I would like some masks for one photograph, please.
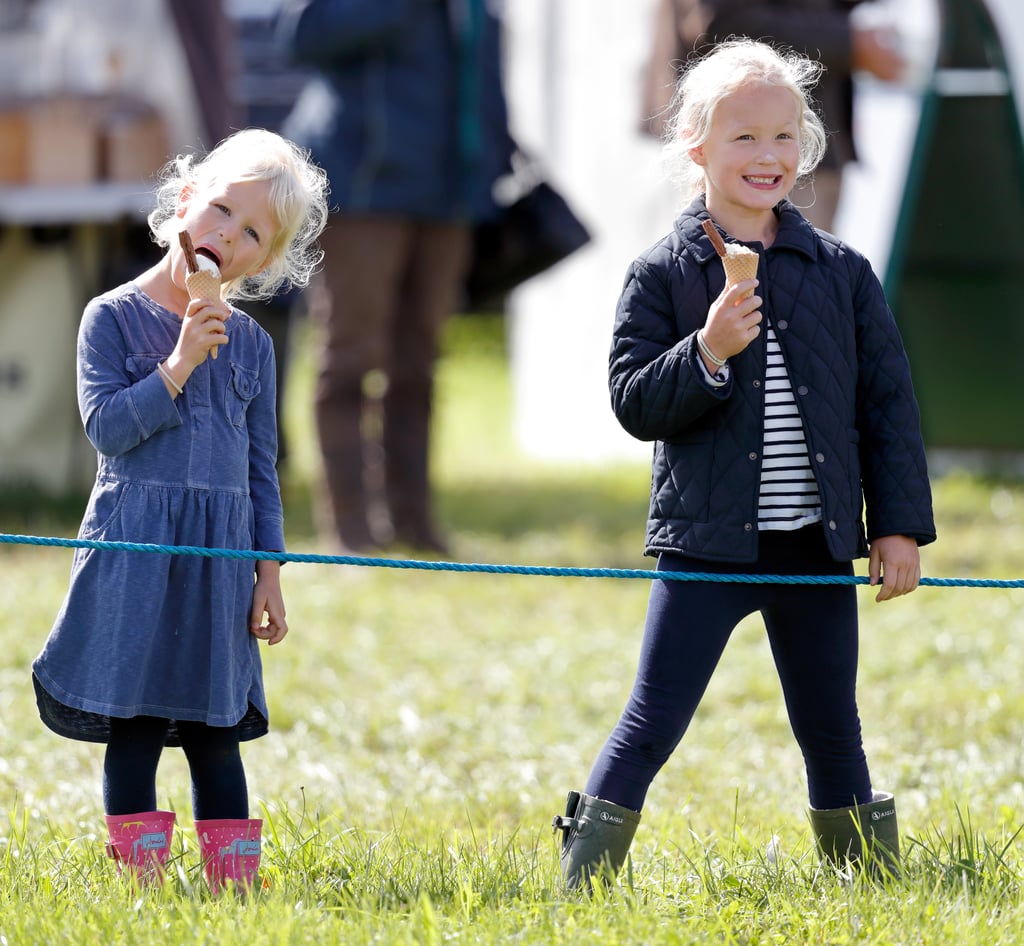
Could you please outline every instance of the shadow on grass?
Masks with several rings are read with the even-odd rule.
[[[451,530],[492,536],[501,540],[513,540],[541,532],[561,533],[575,529],[588,532],[598,539],[616,542],[632,534],[639,543],[646,518],[647,498],[643,493],[631,496],[624,494],[620,484],[613,482],[569,480],[559,481],[548,480],[535,483],[494,483],[483,485],[460,485],[440,492],[439,505],[442,519]]]
[[[642,474],[639,479],[630,473],[601,476],[574,476],[567,472],[521,481],[490,480],[442,485],[436,489],[437,516],[444,530],[454,537],[472,535],[475,541],[500,545],[548,535],[560,545],[570,535],[593,545],[595,554],[625,556],[634,563],[640,554],[647,509],[646,486]],[[315,543],[317,539],[316,502],[310,483],[285,479],[283,486],[287,532],[294,541]]]
[[[511,481],[494,480],[451,484],[437,488],[437,512],[444,529],[453,536],[472,535],[477,542],[513,543],[523,539],[549,536],[560,546],[567,537],[575,536],[574,545],[592,543],[595,554],[620,556],[618,549],[635,563],[643,538],[647,499],[643,482],[630,473],[580,476],[560,472],[555,475],[547,473],[535,480]],[[0,532],[48,537],[75,536],[89,497],[85,494],[49,495],[29,488],[0,491]],[[318,535],[315,493],[308,481],[286,477],[282,481],[286,526],[291,541],[316,544]]]

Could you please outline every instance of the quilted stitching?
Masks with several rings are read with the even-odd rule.
[[[814,231],[788,202],[782,202],[777,241],[762,253],[759,293],[765,300],[762,310],[774,323],[798,402],[821,495],[826,532],[834,558],[845,561],[867,553],[866,539],[905,533],[923,544],[936,538],[919,415],[902,342],[879,283],[865,257],[829,235]],[[646,553],[674,550],[713,560],[753,561],[757,554],[756,510],[762,441],[764,346],[760,337],[730,362],[731,380],[720,389],[705,382],[694,337],[724,284],[724,271],[700,223],[708,216],[701,198],[679,216],[671,233],[630,265],[618,305],[609,362],[609,383],[613,410],[623,427],[636,438],[655,442]]]

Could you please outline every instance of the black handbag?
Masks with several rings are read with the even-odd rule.
[[[500,182],[496,190],[502,208],[497,216],[477,224],[473,231],[473,257],[465,283],[465,304],[469,312],[503,308],[505,295],[520,284],[548,269],[588,243],[591,238],[589,231],[576,216],[565,199],[545,178],[536,163],[518,155],[513,164],[513,174]]]

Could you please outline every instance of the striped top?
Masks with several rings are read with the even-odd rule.
[[[819,492],[809,460],[806,438],[779,343],[771,323],[766,319],[766,335],[767,369],[765,381],[764,443],[758,505],[758,529],[763,530],[794,530],[821,519]]]

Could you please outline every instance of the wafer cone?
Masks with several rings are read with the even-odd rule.
[[[759,255],[753,251],[735,244],[728,244],[727,253],[722,259],[727,285],[731,286],[743,281],[756,278],[759,261]],[[748,297],[753,294],[753,289],[743,297]]]
[[[221,282],[216,273],[210,270],[201,269],[186,275],[186,287],[191,299],[202,298],[216,301],[221,299]],[[218,355],[218,346],[214,346],[211,350],[211,355],[215,360]]]
[[[200,270],[186,275],[186,285],[190,298],[207,298],[215,301],[220,299],[221,281],[214,272],[207,270]]]

